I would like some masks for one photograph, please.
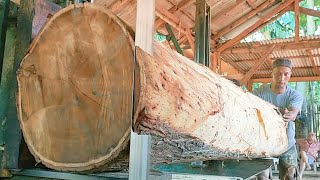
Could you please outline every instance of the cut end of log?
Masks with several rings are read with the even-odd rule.
[[[54,169],[73,171],[82,171],[98,167],[114,159],[127,146],[130,130],[132,105],[133,59],[133,43],[130,36],[118,18],[102,7],[86,4],[72,5],[63,9],[53,16],[34,41],[28,55],[23,59],[18,74],[19,93],[18,98],[18,108],[21,125],[25,139],[32,154],[44,164]]]

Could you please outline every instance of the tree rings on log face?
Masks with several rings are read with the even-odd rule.
[[[86,3],[84,4],[72,5],[60,11],[52,17],[32,44],[29,52],[23,60],[17,75],[19,88],[18,97],[18,105],[19,117],[24,136],[30,150],[37,160],[51,168],[61,170],[82,171],[98,167],[112,160],[128,143],[131,122],[133,70],[133,42],[127,31],[118,18],[102,7]]]

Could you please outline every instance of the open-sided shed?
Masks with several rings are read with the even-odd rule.
[[[294,11],[296,19],[295,22],[299,25],[299,14],[301,13],[319,17],[319,11],[299,7],[299,0],[285,0],[281,1],[273,0],[208,0],[207,3],[210,7],[211,11],[211,68],[215,71],[232,78],[238,79],[244,84],[250,84],[254,82],[270,82],[271,64],[275,58],[289,58],[293,60],[293,73],[291,81],[310,81],[319,80],[319,70],[318,49],[320,42],[318,36],[300,37],[297,36],[290,39],[279,39],[248,43],[239,43],[240,40],[278,18],[285,13],[289,11]],[[173,27],[175,35],[186,56],[193,59],[195,46],[194,42],[195,38],[195,23],[197,0],[158,0],[156,3],[156,11],[155,30],[164,34],[168,34],[164,26],[165,22],[169,24]],[[94,2],[108,7],[131,26],[135,26],[136,1],[132,0],[124,0],[120,1],[112,0],[95,0]],[[294,32],[299,32],[297,27]]]

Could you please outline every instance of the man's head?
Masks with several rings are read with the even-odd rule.
[[[273,62],[273,68],[272,72],[273,82],[275,86],[275,88],[280,89],[285,88],[291,76],[292,71],[292,64],[291,60],[287,59],[278,59]]]
[[[308,141],[316,142],[317,141],[316,136],[314,132],[309,132],[307,137]]]

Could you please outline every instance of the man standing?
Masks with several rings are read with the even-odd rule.
[[[302,94],[288,86],[287,85],[292,73],[292,62],[287,59],[278,59],[273,62],[272,79],[272,84],[263,85],[252,92],[262,99],[271,103],[278,107],[281,111],[283,115],[283,120],[288,123],[287,131],[288,139],[288,150],[279,157],[279,173],[280,179],[294,179],[297,165],[297,152],[295,144],[295,134],[294,121],[302,106],[303,98]],[[262,175],[262,179],[264,179]]]

